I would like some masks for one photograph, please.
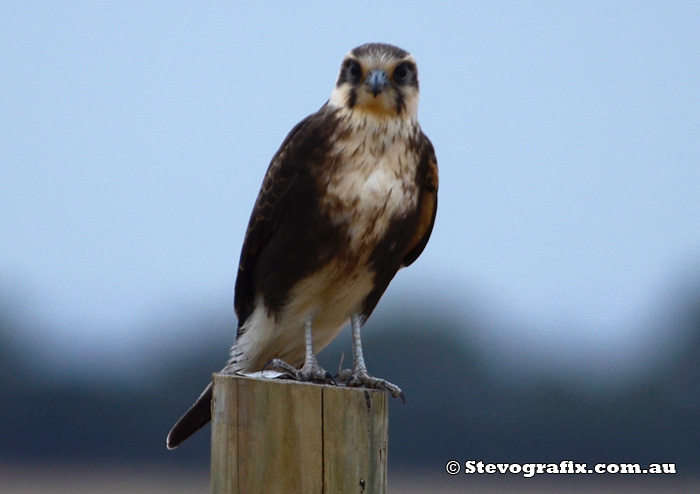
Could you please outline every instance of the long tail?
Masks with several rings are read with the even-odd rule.
[[[209,422],[211,418],[212,384],[210,383],[194,404],[177,422],[169,432],[166,442],[167,448],[171,450],[175,448]]]

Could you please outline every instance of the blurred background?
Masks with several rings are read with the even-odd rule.
[[[310,3],[72,2],[24,2],[0,4],[0,492],[92,492],[112,481],[114,492],[207,492],[208,427],[172,453],[165,450],[166,432],[226,360],[236,324],[232,304],[237,261],[248,217],[268,162],[291,127],[327,101],[345,52],[367,41],[389,42],[412,52],[418,61],[421,86],[420,122],[436,148],[441,175],[440,206],[432,239],[420,260],[397,276],[364,331],[368,370],[403,387],[408,403],[391,403],[389,474],[391,492],[445,492],[507,483],[522,492],[524,479],[446,476],[447,460],[507,462],[602,462],[677,463],[677,478],[564,479],[568,482],[636,483],[634,490],[677,482],[696,488],[700,473],[700,4],[696,2],[550,2]],[[320,356],[331,370],[351,351],[348,330]],[[542,493],[556,478],[528,482]]]

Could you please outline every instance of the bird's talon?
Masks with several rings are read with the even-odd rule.
[[[263,369],[270,369],[285,373],[291,379],[301,382],[309,382],[321,384],[336,384],[335,380],[330,373],[321,367],[317,363],[305,365],[298,369],[292,366],[286,362],[280,359],[273,359],[265,365]]]
[[[332,383],[333,385],[337,385],[337,383],[335,379],[331,374],[330,372],[326,371],[324,376],[327,383]]]
[[[338,376],[339,380],[348,387],[363,387],[371,389],[375,389],[388,392],[395,398],[401,398],[402,402],[405,403],[405,396],[402,390],[397,386],[383,379],[370,376],[366,371],[355,372],[349,369],[345,369],[340,372]]]

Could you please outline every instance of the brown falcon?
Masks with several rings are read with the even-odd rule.
[[[354,366],[339,373],[338,383],[382,389],[404,398],[399,387],[368,374],[363,357],[360,330],[398,270],[413,263],[424,249],[433,228],[437,205],[438,173],[434,149],[417,121],[419,90],[416,62],[411,54],[394,46],[376,43],[359,46],[345,56],[331,97],[317,112],[304,119],[291,130],[270,163],[250,219],[242,249],[235,288],[234,304],[238,319],[237,335],[223,373],[254,372],[267,367],[285,372],[295,379],[329,383],[333,378],[317,364],[315,353],[326,347],[349,321],[352,329]],[[211,383],[169,433],[166,444],[171,450],[210,420]]]

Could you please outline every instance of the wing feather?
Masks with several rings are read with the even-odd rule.
[[[310,115],[296,125],[289,133],[272,159],[267,171],[253,209],[246,232],[242,248],[235,287],[234,306],[238,319],[238,333],[254,309],[256,293],[254,283],[254,271],[260,255],[273,239],[280,221],[291,207],[296,207],[292,198],[300,193],[300,175],[309,173],[309,168],[313,166],[314,157],[328,139],[328,134],[332,131],[333,113],[326,104],[318,112]]]
[[[424,157],[425,163],[421,194],[419,199],[417,224],[415,232],[409,243],[409,248],[402,265],[405,267],[413,263],[422,253],[430,237],[434,225],[437,208],[438,174],[437,162],[433,147],[427,137],[423,136],[427,144]]]

